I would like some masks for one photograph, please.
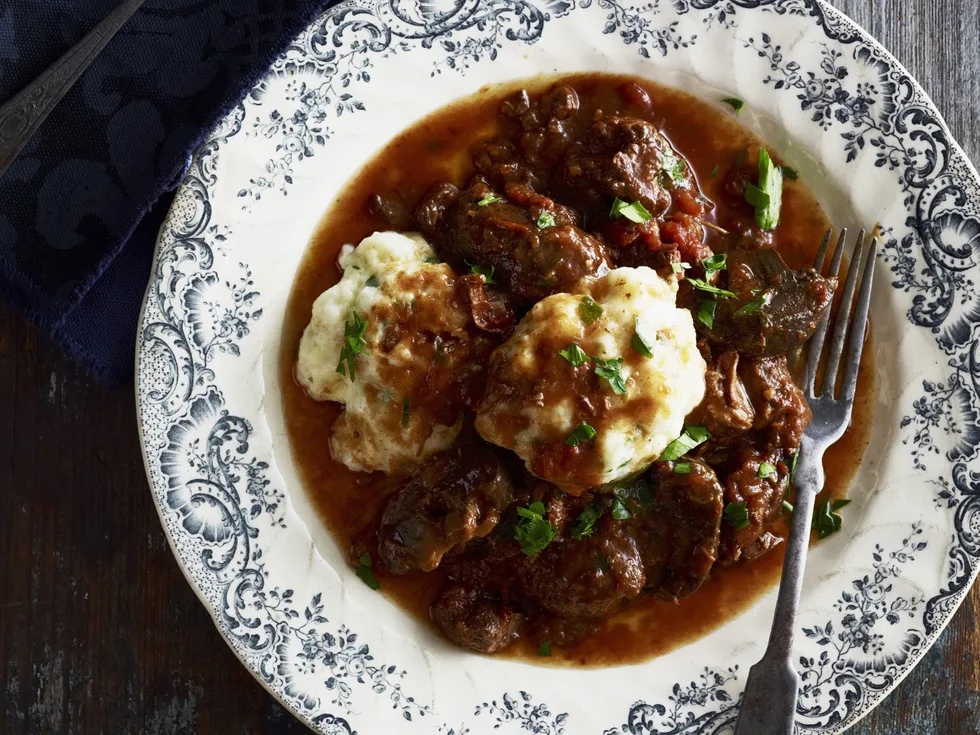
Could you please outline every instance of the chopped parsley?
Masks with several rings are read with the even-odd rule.
[[[627,386],[621,370],[625,358],[617,358],[605,360],[597,358],[592,358],[596,366],[594,370],[595,374],[601,378],[607,380],[615,395],[625,395],[627,392]]]
[[[542,229],[555,226],[556,222],[553,216],[550,212],[543,210],[540,214],[537,220],[537,228]]]
[[[750,525],[746,502],[740,501],[741,502],[730,503],[725,506],[723,513],[724,518],[736,531],[745,529]]]
[[[732,97],[727,98],[723,98],[722,102],[731,106],[737,116],[744,107],[746,102],[738,98]]]
[[[537,501],[526,507],[518,507],[517,512],[520,518],[514,529],[514,538],[519,541],[523,552],[529,556],[540,552],[550,544],[554,537],[554,527],[544,518],[546,508],[543,502]]]
[[[735,313],[736,316],[744,316],[754,314],[762,308],[770,303],[772,299],[772,293],[768,291],[740,307]]]
[[[798,448],[792,455],[790,459],[789,466],[789,474],[790,480],[795,470],[798,462],[800,451]]]
[[[758,469],[758,476],[763,479],[766,479],[772,476],[776,473],[776,467],[772,464],[765,462],[761,462]]]
[[[439,257],[435,255],[429,256],[422,261],[427,264],[437,264],[442,262]]]
[[[648,484],[641,481],[634,481],[631,485],[615,487],[613,491],[615,499],[613,506],[613,517],[621,520],[629,517],[629,514],[620,519],[617,515],[617,503],[621,504],[622,508],[620,512],[624,511],[628,514],[632,513],[631,508],[642,510],[652,506],[653,498]]]
[[[680,437],[668,444],[658,461],[674,461],[678,459],[688,452],[706,441],[710,438],[710,433],[704,426],[696,425],[687,425]]]
[[[577,540],[582,540],[594,534],[596,525],[603,512],[603,507],[601,503],[597,502],[588,506],[576,519],[571,528],[570,535]]]
[[[477,264],[470,263],[469,261],[464,261],[470,270],[470,273],[483,276],[486,284],[490,285],[495,283],[494,278],[495,267],[493,266],[484,267]]]
[[[685,171],[684,162],[672,153],[666,153],[661,158],[661,167],[665,174],[673,181],[678,181],[683,179]]]
[[[701,263],[706,273],[711,273],[727,269],[727,254],[723,253],[718,253],[702,260]]]
[[[782,510],[785,515],[791,515],[794,510],[794,506],[788,501],[784,500],[782,503]]]
[[[338,373],[347,375],[353,383],[355,379],[355,356],[364,352],[367,344],[364,336],[366,331],[367,323],[361,319],[356,312],[352,312],[351,319],[345,322],[345,339],[337,369]]]
[[[559,352],[560,356],[565,359],[574,366],[577,367],[589,361],[589,357],[577,344],[573,344]]]
[[[797,180],[799,176],[798,172],[790,166],[785,166],[785,165],[781,167],[783,176],[786,179],[793,180]]]
[[[365,283],[365,287],[378,288],[380,281],[376,275],[371,275]]]
[[[652,345],[644,338],[640,332],[640,323],[639,316],[634,315],[634,334],[632,340],[632,346],[633,350],[642,356],[648,358],[653,358]]]
[[[689,474],[691,471],[691,465],[688,463],[675,463],[673,469],[674,473],[679,474]]]
[[[613,501],[611,509],[611,514],[614,519],[619,520],[625,520],[630,518],[632,514],[627,507],[623,499],[616,497]]]
[[[489,206],[491,204],[498,202],[503,201],[503,198],[491,192],[485,195],[482,199],[477,202],[477,205],[481,207]]]
[[[603,308],[599,305],[589,296],[583,296],[578,307],[578,315],[586,326],[590,325],[600,317],[603,312]]]
[[[779,221],[782,201],[783,173],[781,168],[774,165],[766,149],[761,149],[758,162],[759,176],[758,186],[747,184],[745,194],[746,200],[755,207],[755,216],[756,222],[760,228],[767,231],[775,229]]]
[[[652,216],[642,203],[638,201],[632,203],[628,203],[618,198],[614,199],[610,212],[610,217],[615,218],[623,217],[635,223],[641,224],[650,220]]]
[[[720,166],[717,162],[709,174],[710,178],[716,178],[719,172]]]
[[[372,570],[372,559],[369,553],[364,553],[359,557],[358,564],[356,571],[357,576],[369,587],[373,590],[378,590],[381,586],[379,581]]]
[[[671,262],[671,267],[674,274],[679,274],[686,270],[690,269],[690,264],[682,262]]]
[[[596,430],[590,425],[586,423],[582,423],[572,431],[572,433],[563,441],[566,445],[574,447],[582,443],[586,443],[592,440],[596,435]]]
[[[538,648],[537,655],[543,657],[547,657],[551,656],[551,644],[550,640],[545,640],[540,643]]]
[[[542,287],[549,288],[556,286],[556,281],[549,279],[538,279],[534,285],[538,287]]]
[[[716,300],[709,298],[701,301],[698,312],[698,320],[710,330],[713,326],[713,321],[717,304]]]
[[[406,429],[409,425],[411,408],[410,399],[407,395],[402,402],[401,426]]]
[[[697,289],[709,293],[725,298],[735,298],[736,296],[733,292],[713,286],[705,280],[697,278],[687,278],[686,280]]]
[[[819,538],[823,539],[835,533],[841,529],[843,518],[836,512],[852,502],[848,499],[835,499],[825,498],[818,505],[815,511],[812,526],[817,533]]]

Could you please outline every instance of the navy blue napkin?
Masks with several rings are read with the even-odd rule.
[[[0,179],[0,298],[9,301],[107,385],[119,385],[131,375],[138,313],[147,280],[156,235],[191,154],[217,120],[236,104],[284,47],[331,0],[147,0],[54,111],[27,148]],[[79,40],[118,4],[119,0],[0,0],[0,102],[9,99]]]

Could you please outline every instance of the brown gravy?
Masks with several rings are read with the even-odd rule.
[[[551,85],[555,79],[538,79],[483,89],[415,123],[388,144],[354,176],[326,212],[298,270],[288,304],[280,351],[280,379],[287,430],[301,477],[322,518],[345,553],[355,536],[379,513],[387,481],[379,474],[357,474],[331,459],[326,439],[341,406],[310,400],[292,376],[296,351],[316,297],[339,280],[336,258],[343,244],[354,244],[385,225],[368,214],[364,202],[375,192],[396,192],[405,203],[414,203],[435,183],[448,180],[462,183],[471,176],[470,147],[496,130],[495,116],[502,99],[517,88],[539,89]],[[553,647],[550,659],[538,658],[536,642],[519,640],[502,654],[553,664],[604,666],[640,662],[703,636],[747,608],[777,581],[783,558],[781,548],[752,563],[715,569],[697,593],[675,605],[642,596],[623,612],[604,622],[599,633],[570,648]],[[636,81],[650,94],[657,112],[654,120],[699,174],[699,185],[706,196],[716,200],[721,181],[705,174],[716,165],[762,145],[760,140],[739,125],[732,115],[717,111],[686,93],[630,77],[587,74],[562,77],[563,81],[596,98],[606,112],[624,107],[615,91],[619,82]],[[812,261],[816,248],[830,225],[822,208],[801,180],[785,186],[782,218],[776,232],[777,246],[789,266],[796,268]],[[866,349],[860,371],[857,398],[851,428],[826,454],[827,493],[843,498],[867,445],[871,425],[872,349]],[[428,621],[428,607],[443,580],[439,572],[391,576],[375,565],[384,593],[415,616]]]

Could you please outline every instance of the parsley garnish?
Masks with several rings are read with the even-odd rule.
[[[495,267],[493,266],[484,267],[477,264],[470,263],[469,261],[464,261],[470,270],[470,273],[483,276],[486,284],[490,285],[495,283],[494,278]]]
[[[365,286],[375,288],[379,286],[379,278],[375,275],[371,275],[365,283]]]
[[[673,469],[674,473],[679,474],[689,474],[691,471],[691,465],[688,463],[675,463]]]
[[[790,459],[789,466],[789,474],[790,480],[795,470],[798,462],[800,451],[798,448],[792,455]]]
[[[544,287],[548,288],[556,286],[556,281],[549,279],[538,279],[534,285],[538,287]]]
[[[613,502],[611,510],[612,517],[617,520],[624,520],[629,519],[632,515],[626,506],[625,502],[620,498],[616,497]]]
[[[686,270],[690,269],[690,264],[682,262],[671,262],[671,266],[672,270],[675,274],[679,274]]]
[[[721,253],[702,259],[701,263],[706,273],[711,273],[727,269],[727,254]]]
[[[819,538],[823,539],[835,533],[841,529],[843,518],[836,512],[846,506],[851,502],[849,499],[834,499],[826,498],[820,502],[815,512],[812,524],[813,529],[817,532]]]
[[[782,510],[784,514],[788,515],[792,514],[794,510],[794,506],[789,502],[784,500],[782,503]]]
[[[704,426],[696,425],[687,425],[680,437],[668,444],[658,461],[673,461],[678,459],[688,452],[706,441],[710,438],[710,433]]]
[[[543,210],[540,214],[537,220],[537,228],[542,229],[555,226],[556,222],[553,216],[550,212]]]
[[[618,198],[614,199],[610,212],[610,217],[615,218],[623,217],[635,223],[641,224],[650,220],[652,216],[639,200],[630,204]]]
[[[726,505],[723,512],[724,518],[736,531],[746,529],[750,524],[746,502],[741,501],[734,503],[730,503]]]
[[[359,557],[358,564],[356,571],[357,576],[369,587],[373,590],[378,590],[381,586],[379,581],[372,570],[372,560],[370,554],[364,553]]]
[[[590,425],[586,423],[582,423],[572,431],[572,433],[563,441],[566,445],[574,447],[582,443],[586,443],[592,440],[596,435],[596,430]]]
[[[719,168],[720,168],[719,164],[716,163],[709,175],[711,179],[712,178],[716,178],[719,172]]]
[[[716,300],[712,299],[706,299],[701,301],[698,312],[698,320],[710,330],[713,326],[713,321],[717,304]]]
[[[661,158],[661,165],[662,169],[672,181],[677,181],[683,179],[685,171],[684,162],[672,153],[666,153]]]
[[[796,170],[789,166],[781,166],[783,176],[785,179],[796,180],[800,177]]]
[[[776,467],[772,464],[765,462],[761,462],[758,469],[758,476],[763,479],[767,479],[776,473]]]
[[[442,262],[439,257],[435,255],[429,256],[424,259],[423,262],[429,264],[437,264]]]
[[[497,202],[503,201],[503,198],[491,192],[485,195],[482,199],[477,202],[477,206],[484,207]]]
[[[634,315],[634,334],[632,340],[632,347],[634,351],[647,358],[652,358],[653,354],[651,344],[640,334],[640,323],[639,316]]]
[[[521,517],[514,529],[514,538],[519,541],[523,552],[529,556],[542,551],[554,539],[554,527],[544,517],[546,510],[544,503],[537,501],[526,507],[517,507],[517,513]]]
[[[404,429],[409,426],[411,406],[410,403],[410,398],[407,396],[403,398],[402,404],[401,425]]]
[[[581,540],[594,534],[596,525],[603,512],[603,506],[598,502],[590,505],[577,517],[571,529],[570,533],[573,539]]]
[[[744,107],[746,102],[738,98],[731,97],[729,98],[724,98],[722,102],[731,106],[737,116]]]
[[[627,386],[624,378],[621,373],[621,369],[625,359],[619,358],[604,360],[597,358],[592,358],[596,366],[594,370],[595,374],[608,381],[608,382],[615,395],[625,395],[627,392]]]
[[[579,316],[586,326],[591,325],[603,312],[603,308],[599,305],[589,296],[583,296],[579,304],[578,311]]]
[[[735,313],[736,316],[741,316],[750,315],[756,312],[763,307],[768,305],[772,299],[772,293],[767,291],[738,309]]]
[[[355,356],[364,352],[367,343],[364,337],[366,331],[367,323],[360,318],[356,312],[352,312],[351,319],[345,322],[345,341],[341,351],[337,372],[348,376],[353,383],[355,379]]]
[[[589,357],[577,344],[573,344],[559,352],[560,356],[561,356],[574,366],[577,367],[589,361]]]
[[[537,655],[539,656],[546,657],[551,656],[551,644],[550,640],[545,640],[540,643],[538,649]]]
[[[709,293],[726,298],[735,298],[736,296],[733,292],[713,286],[705,280],[697,278],[687,278],[686,280],[697,289]]]
[[[755,207],[755,216],[756,222],[760,228],[767,231],[775,229],[779,221],[781,208],[783,180],[783,173],[781,168],[774,165],[766,149],[761,149],[758,162],[759,176],[758,186],[747,184],[745,194],[746,200]]]

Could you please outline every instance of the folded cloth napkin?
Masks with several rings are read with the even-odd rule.
[[[131,376],[138,314],[147,279],[156,235],[192,153],[214,124],[243,96],[296,34],[333,0],[147,0],[43,124],[26,149],[0,179],[0,298],[9,301],[107,385],[118,385]],[[20,91],[118,5],[119,0],[0,0],[0,104]]]

